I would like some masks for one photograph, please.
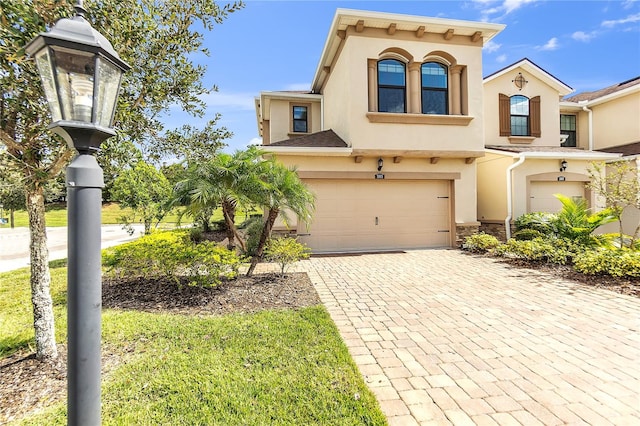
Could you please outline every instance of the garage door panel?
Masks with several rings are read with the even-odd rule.
[[[302,235],[300,239],[316,251],[339,251],[381,249],[438,247],[450,245],[450,185],[448,181],[425,181],[315,180],[306,180],[307,185],[316,195],[316,210],[307,235]]]
[[[555,181],[532,181],[530,185],[530,195],[529,212],[543,212],[556,213],[562,209],[562,203],[553,194],[561,194],[571,198],[584,198],[585,194],[585,186],[584,182],[566,181],[559,182]]]

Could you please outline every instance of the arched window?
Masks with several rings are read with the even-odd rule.
[[[447,68],[445,65],[435,62],[426,62],[421,65],[422,109],[422,113],[427,114],[448,114],[448,89]]]
[[[520,95],[510,96],[510,117],[511,135],[516,136],[530,136],[529,115],[530,114],[529,107],[529,100],[527,97]]]
[[[378,62],[378,112],[385,112],[402,113],[406,112],[406,73],[404,63],[394,59],[385,59]]]

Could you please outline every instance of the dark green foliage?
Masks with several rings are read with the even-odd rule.
[[[570,263],[574,253],[571,248],[571,243],[561,239],[556,239],[534,238],[535,239],[522,241],[511,239],[505,244],[500,245],[495,249],[495,253],[500,256],[515,259],[546,263],[561,264],[565,264]]]
[[[514,238],[521,241],[531,240],[535,238],[541,238],[545,236],[544,234],[539,231],[535,229],[526,229],[526,228],[515,232],[513,235],[513,239]]]
[[[181,277],[187,277],[191,285],[214,286],[219,285],[222,279],[231,279],[237,276],[241,261],[235,252],[219,246],[215,242],[204,241],[197,244],[191,241],[189,231],[188,230],[157,232],[145,236],[135,241],[106,250],[103,254],[103,265],[107,267],[107,273],[118,276],[139,276],[147,278],[160,277],[173,280],[179,284]]]
[[[280,238],[270,238],[265,248],[265,259],[268,261],[278,263],[281,268],[281,274],[285,274],[285,269],[292,264],[303,259],[308,259],[310,255],[310,249],[305,245],[299,242],[295,238],[289,237],[284,237]]]
[[[500,244],[499,240],[495,237],[491,235],[480,232],[482,233],[475,234],[465,238],[462,248],[464,250],[476,253],[485,253],[495,248]]]
[[[555,235],[556,231],[554,223],[557,218],[556,214],[541,212],[534,212],[525,214],[517,218],[514,223],[515,224],[516,232],[528,229],[537,231],[540,234],[537,236],[548,236]]]
[[[254,255],[258,246],[259,241],[263,226],[263,222],[262,215],[257,215],[252,217],[243,223],[246,235],[247,235],[246,248],[247,249],[246,254],[250,256]]]
[[[600,249],[598,250],[587,251],[576,256],[574,260],[574,267],[576,271],[586,274],[593,275],[609,275],[617,277],[629,277],[640,278],[640,252],[626,249],[618,250]]]

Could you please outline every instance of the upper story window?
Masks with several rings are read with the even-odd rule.
[[[568,135],[568,138],[560,146],[567,147],[577,147],[576,128],[576,115],[568,115],[560,114],[560,133],[563,135]]]
[[[526,96],[517,95],[510,98],[510,111],[511,133],[512,136],[530,136],[529,121],[529,100]]]
[[[304,106],[294,105],[292,108],[292,131],[295,133],[308,133],[309,129],[308,116],[308,107]]]
[[[406,112],[406,72],[404,63],[394,59],[385,59],[378,62],[378,112],[385,112],[402,113]]]
[[[541,137],[540,97],[529,98],[521,95],[508,96],[503,94],[499,94],[499,130],[500,136]]]
[[[421,65],[421,85],[422,91],[421,95],[422,103],[422,113],[427,114],[448,114],[448,87],[447,70],[446,66],[436,62],[427,62]]]

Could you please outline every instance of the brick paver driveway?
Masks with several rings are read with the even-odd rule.
[[[583,286],[535,271],[514,268],[491,259],[473,257],[455,250],[423,250],[404,253],[314,258],[299,265],[306,270],[337,325],[357,364],[392,425],[432,424],[566,424],[623,425],[640,424],[640,299]]]

